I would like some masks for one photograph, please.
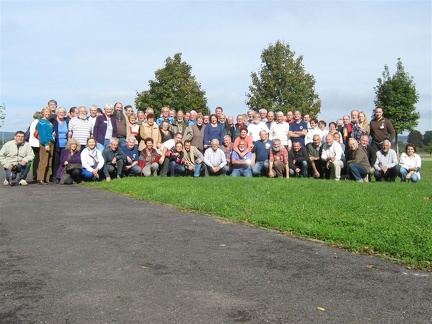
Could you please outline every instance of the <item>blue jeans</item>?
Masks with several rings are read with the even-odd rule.
[[[401,181],[404,182],[406,181],[406,177],[409,172],[406,168],[402,167],[400,169],[400,173]],[[416,173],[412,173],[409,180],[412,182],[418,182],[419,178],[417,174]]]
[[[119,142],[119,147],[126,146],[126,138],[121,137],[123,138],[118,138]]]
[[[83,179],[87,180],[91,180],[98,181],[101,179],[103,173],[103,169],[100,169],[98,173],[99,173],[99,180],[98,178],[94,178],[94,174],[91,172],[83,168],[82,171],[81,175]],[[94,169],[96,169],[97,165],[91,167]]]
[[[20,174],[19,179],[20,180],[24,179],[25,180],[30,169],[31,163],[32,162],[28,162],[25,166],[20,165],[22,164],[18,164],[19,171],[15,173],[11,172],[8,168],[4,168],[6,176],[5,174],[7,180],[10,180],[12,175],[12,180],[16,179],[18,173]]]
[[[96,147],[100,152],[104,152],[103,151],[105,147],[103,144],[98,143],[97,142]]]
[[[261,176],[264,168],[265,175],[266,174],[267,176],[269,169],[269,161],[267,160],[263,161],[256,161],[252,172],[254,176]]]
[[[134,166],[127,171],[124,171],[125,175],[129,176],[133,176],[140,175],[142,170],[141,169],[138,165],[136,165]]]
[[[241,176],[248,177],[252,177],[252,171],[250,167],[243,169],[239,169],[233,168],[230,176],[233,177]]]
[[[199,164],[197,163],[198,159],[196,159],[195,162],[194,171],[193,169],[194,176],[195,178],[199,177],[200,173],[201,173],[201,169],[202,163],[204,163],[204,161],[200,161],[202,162]],[[190,174],[193,171],[186,169],[186,173]]]
[[[301,170],[299,174],[298,175],[295,171],[295,169],[290,169],[289,171],[291,176],[294,176],[307,177],[308,173],[308,163],[307,161],[303,161],[302,160],[301,165],[298,166]]]
[[[348,170],[349,174],[353,176],[356,181],[360,181],[368,175],[368,173],[367,169],[363,166],[359,164],[354,163],[350,163],[348,166]]]
[[[175,161],[170,161],[169,166],[169,173],[171,177],[178,175],[184,175],[186,171],[185,167],[182,165],[177,164]]]

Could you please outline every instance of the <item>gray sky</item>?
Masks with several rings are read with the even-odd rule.
[[[306,72],[313,74],[316,80],[316,89],[322,101],[321,112],[318,117],[328,122],[333,121],[354,109],[364,110],[369,117],[374,107],[374,87],[387,64],[392,75],[396,70],[396,61],[400,57],[406,70],[413,78],[420,96],[417,108],[421,115],[418,128],[421,132],[432,130],[431,81],[432,6],[430,1],[178,1],[1,1],[1,101],[7,108],[3,131],[25,130],[31,121],[33,113],[46,105],[49,99],[56,99],[61,107],[96,105],[102,107],[107,103],[120,102],[133,105],[136,92],[146,90],[157,69],[162,68],[167,57],[182,52],[182,59],[192,66],[192,73],[206,92],[209,110],[221,105],[228,116],[246,112],[245,95],[251,82],[250,74],[259,70],[261,51],[279,39],[289,43],[296,56],[302,55]]]

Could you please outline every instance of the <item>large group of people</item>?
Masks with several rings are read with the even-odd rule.
[[[298,110],[288,112],[260,110],[227,117],[221,107],[217,107],[213,114],[205,115],[194,110],[186,111],[162,107],[160,115],[156,116],[152,107],[135,113],[131,104],[124,107],[122,103],[108,104],[102,109],[93,104],[87,112],[87,107],[57,108],[56,100],[50,100],[45,108],[36,112],[27,132],[17,131],[14,139],[6,143],[0,151],[0,162],[5,171],[4,185],[27,185],[27,175],[33,162],[33,180],[42,186],[50,183],[71,184],[83,181],[109,181],[129,176],[155,176],[166,177],[185,176],[202,177],[212,176],[288,178],[292,177],[342,180],[349,179],[361,182],[368,182],[372,180],[394,182],[399,176],[402,181],[417,182],[420,178],[421,160],[413,144],[408,144],[399,158],[390,145],[396,134],[391,121],[384,117],[383,108],[377,107],[374,111],[374,117],[369,124],[365,112],[356,110],[335,121],[326,123]]]

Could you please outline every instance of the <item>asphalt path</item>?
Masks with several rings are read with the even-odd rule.
[[[294,238],[271,231],[232,223],[213,217],[182,212],[166,206],[149,203],[79,185],[65,186],[52,184],[45,186],[36,185],[7,187],[0,185],[0,323],[432,323],[432,273],[408,270],[404,267],[377,257],[354,254],[315,242]]]

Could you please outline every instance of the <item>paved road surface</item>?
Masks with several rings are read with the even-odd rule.
[[[232,224],[215,218],[180,212],[169,207],[152,204],[81,186],[37,185],[6,187],[0,187],[0,323],[296,323],[432,323],[432,273],[407,270],[403,267],[375,257],[356,255],[344,251],[281,235],[275,232]]]

